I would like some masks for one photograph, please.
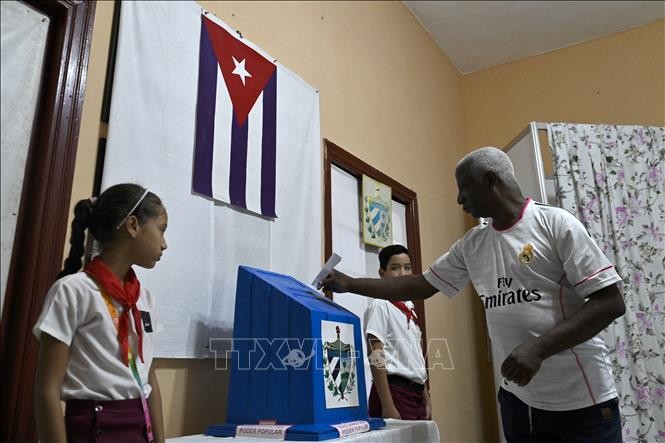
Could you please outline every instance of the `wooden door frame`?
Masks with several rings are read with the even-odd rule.
[[[415,192],[350,153],[329,140],[324,139],[324,250],[326,259],[332,254],[332,166],[335,165],[358,179],[364,174],[382,183],[391,187],[392,198],[405,206],[407,243],[411,258],[413,274],[420,274],[422,269],[417,196]],[[414,304],[421,325],[423,344],[427,344],[424,301],[415,299]]]
[[[24,3],[50,17],[50,21],[38,105],[25,170],[11,259],[5,291],[1,330],[2,398],[3,425],[0,434],[1,441],[35,441],[33,390],[39,343],[32,334],[32,328],[40,314],[45,296],[61,267],[74,172],[96,3],[92,1],[72,0],[43,1],[31,0]]]

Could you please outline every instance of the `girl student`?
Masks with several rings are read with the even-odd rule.
[[[36,420],[40,442],[66,441],[70,442],[164,442],[164,432],[160,390],[151,364],[153,356],[153,331],[156,326],[155,297],[140,285],[132,266],[153,268],[167,247],[164,235],[168,220],[167,213],[158,196],[135,184],[118,184],[107,189],[96,199],[81,200],[75,205],[71,236],[71,249],[59,278],[49,290],[42,313],[33,330],[40,342],[35,392]],[[101,253],[81,269],[86,228],[101,247]],[[66,401],[64,418],[60,400]]]

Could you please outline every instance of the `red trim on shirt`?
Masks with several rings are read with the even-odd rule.
[[[434,268],[430,267],[430,271],[439,279],[450,286],[456,291],[459,292],[459,289],[457,288],[449,282],[444,279],[437,274],[433,269]]]
[[[525,202],[522,208],[518,219],[511,225],[505,228],[501,228],[501,229],[495,227],[493,223],[492,222],[492,227],[495,231],[499,232],[503,232],[508,230],[514,227],[523,217],[526,209],[532,198],[528,197],[527,197]]]
[[[589,382],[586,374],[582,366],[578,356],[574,350],[574,347],[571,347],[570,350],[575,357],[577,364],[581,371],[583,376],[589,393],[594,405],[597,404],[594,396]],[[562,287],[561,282],[565,276],[564,275],[559,282],[560,286],[559,297],[561,311],[565,321],[566,316],[562,298],[563,285]]]
[[[581,284],[590,279],[596,275],[602,272],[611,268],[613,268],[613,265],[610,265],[592,274],[574,285],[574,287],[576,287]]]

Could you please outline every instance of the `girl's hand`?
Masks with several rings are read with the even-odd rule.
[[[65,422],[60,402],[61,391],[69,356],[69,346],[48,334],[42,332],[41,336],[34,394],[35,402],[35,415],[39,440],[43,442],[66,442]]]

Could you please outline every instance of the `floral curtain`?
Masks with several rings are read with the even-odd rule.
[[[665,442],[665,276],[665,128],[640,126],[587,125],[555,123],[548,125],[549,142],[553,152],[558,205],[570,211],[580,219],[624,279],[623,290],[626,307],[626,314],[612,323],[605,332],[605,340],[610,352],[622,415],[624,442]]]

